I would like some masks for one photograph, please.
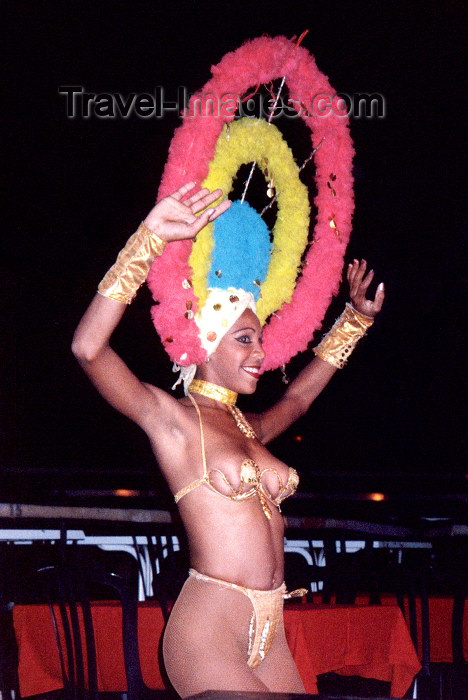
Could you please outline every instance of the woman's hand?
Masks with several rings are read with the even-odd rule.
[[[372,269],[366,274],[367,264],[365,260],[358,261],[356,259],[348,265],[347,273],[347,277],[350,287],[350,299],[353,306],[357,311],[367,316],[373,317],[381,310],[385,295],[383,282],[378,285],[374,300],[366,299],[366,293],[368,288],[374,277],[374,273]]]
[[[211,192],[205,187],[182,201],[183,197],[196,186],[196,182],[191,182],[178,189],[175,193],[160,200],[145,219],[144,224],[164,241],[172,241],[186,239],[193,239],[208,222],[212,221],[229,208],[231,202],[227,199],[214,208],[206,208],[222,196],[222,191],[218,189]],[[199,217],[195,215],[203,210]]]

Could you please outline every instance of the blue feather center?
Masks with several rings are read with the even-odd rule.
[[[252,293],[257,301],[260,295],[260,285],[264,282],[268,268],[271,250],[270,233],[268,227],[257,211],[246,202],[235,200],[227,211],[215,220],[213,229],[214,245],[212,256],[212,262],[208,276],[208,287],[220,287],[226,289],[230,287],[241,288]]]

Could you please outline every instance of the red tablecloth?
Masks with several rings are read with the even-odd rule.
[[[317,693],[316,676],[321,673],[333,671],[346,675],[359,675],[391,682],[391,695],[399,698],[405,693],[420,665],[401,612],[397,606],[333,606],[288,604],[285,609],[285,624],[288,641],[308,693]],[[19,655],[19,678],[21,695],[25,696],[52,691],[62,686],[59,659],[48,606],[42,605],[18,605],[14,607],[13,616]],[[93,603],[92,612],[95,625],[98,668],[98,679],[100,690],[109,692],[125,689],[125,683],[121,629],[121,609],[116,602]],[[153,603],[140,603],[139,608],[139,640],[142,671],[146,684],[153,688],[164,688],[158,662],[158,646],[163,627],[163,620],[160,608]]]
[[[450,663],[452,659],[452,640],[451,636],[452,624],[453,598],[449,596],[432,596],[428,600],[430,627],[430,658],[432,662],[443,663]],[[422,652],[421,607],[421,600],[416,599],[416,614],[418,637],[417,651],[420,659]],[[464,657],[468,660],[468,605],[465,605],[463,627],[463,641]],[[381,605],[396,605],[396,597],[387,595],[381,597]],[[365,604],[368,597],[359,597],[355,602]],[[407,601],[405,601],[405,618],[409,620],[409,613]]]

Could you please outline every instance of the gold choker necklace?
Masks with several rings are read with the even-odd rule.
[[[237,399],[237,393],[225,388],[203,380],[195,379],[189,384],[188,391],[192,393],[197,393],[206,397],[216,400],[229,406],[234,406]]]
[[[248,438],[253,439],[258,437],[240,409],[235,406],[237,397],[237,393],[228,389],[219,386],[203,380],[193,379],[188,388],[188,392],[193,393],[197,393],[206,397],[219,401],[227,406],[233,417],[239,430]]]

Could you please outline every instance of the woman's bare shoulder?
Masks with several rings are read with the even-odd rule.
[[[160,469],[168,482],[170,488],[174,493],[191,480],[192,471],[197,475],[202,468],[200,454],[200,436],[197,416],[190,402],[186,398],[178,399],[152,385],[147,385],[148,390],[154,398],[154,408],[143,427],[150,441],[152,449]]]

